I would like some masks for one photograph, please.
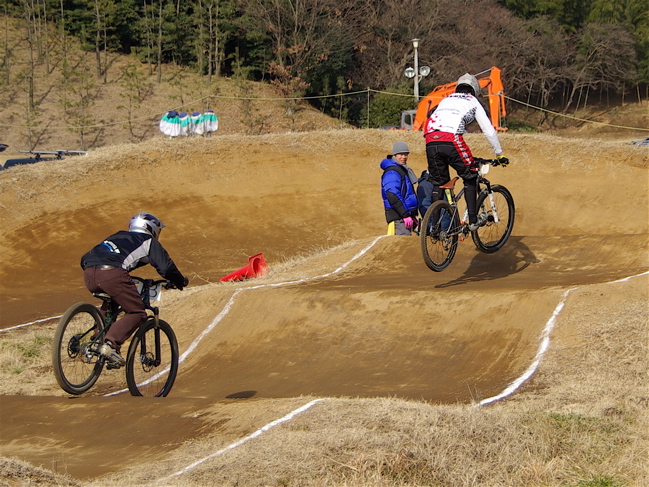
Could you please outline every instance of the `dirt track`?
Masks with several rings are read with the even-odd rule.
[[[78,265],[79,257],[100,239],[123,227],[133,213],[143,210],[157,214],[168,226],[160,239],[192,282],[188,291],[165,295],[163,314],[178,333],[181,353],[209,326],[236,292],[232,307],[183,364],[171,398],[146,402],[125,396],[97,397],[124,388],[123,372],[105,372],[94,389],[82,398],[67,398],[54,382],[30,395],[0,396],[2,455],[17,457],[51,469],[60,461],[75,478],[97,477],[109,472],[115,462],[124,468],[133,461],[131,446],[138,446],[138,460],[173,450],[184,441],[218,431],[225,442],[235,440],[308,401],[299,397],[392,396],[440,402],[470,402],[497,395],[529,366],[537,352],[539,336],[566,289],[618,279],[647,271],[648,217],[647,150],[620,142],[601,142],[536,135],[504,135],[502,139],[511,167],[491,172],[492,180],[508,187],[516,199],[517,219],[512,238],[504,250],[492,255],[480,254],[469,240],[461,243],[455,261],[444,273],[433,273],[422,263],[417,238],[383,237],[385,226],[380,199],[378,162],[397,139],[405,139],[413,150],[409,163],[418,173],[426,167],[421,135],[378,131],[341,131],[309,134],[161,141],[120,149],[102,149],[88,156],[0,172],[2,218],[0,292],[3,296],[1,329],[63,313],[70,304],[88,298]],[[219,278],[242,265],[257,252],[263,252],[272,270],[267,277],[242,284],[218,283]],[[99,452],[91,441],[107,427],[98,419],[110,416],[110,439]],[[481,135],[467,136],[477,155],[490,155]],[[35,324],[48,334],[54,323]]]

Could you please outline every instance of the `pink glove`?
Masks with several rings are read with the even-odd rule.
[[[413,228],[414,221],[413,220],[411,217],[407,217],[403,219],[404,224],[407,229],[410,230]]]

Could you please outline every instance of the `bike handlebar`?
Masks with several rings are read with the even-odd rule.
[[[157,279],[159,280],[141,278],[136,276],[131,276],[132,279],[143,283],[147,287],[152,287],[162,283],[165,289],[179,289],[172,282],[166,279]]]
[[[506,158],[507,162],[502,161],[498,159],[486,159],[482,158],[474,157],[474,163],[478,166],[484,164],[489,164],[492,166],[501,166],[505,167],[509,164],[509,160],[507,159]]]

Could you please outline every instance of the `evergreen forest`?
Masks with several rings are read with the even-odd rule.
[[[234,77],[270,83],[285,98],[307,98],[314,107],[341,119],[339,103],[326,96],[369,89],[404,94],[412,93],[412,81],[405,78],[404,69],[413,63],[413,38],[419,39],[418,62],[431,68],[430,74],[421,80],[421,94],[437,85],[451,81],[464,72],[478,73],[496,65],[503,70],[507,95],[533,104],[563,111],[574,110],[589,100],[646,100],[649,88],[649,2],[642,0],[369,0],[4,0],[4,15],[23,21],[32,64],[47,62],[48,51],[56,44],[66,67],[65,44],[72,36],[95,60],[95,78],[104,81],[111,66],[110,57],[121,53],[138,59],[159,82],[164,65],[173,64],[206,76],[208,84],[217,77]],[[12,54],[5,40],[0,65],[1,83],[9,83],[12,75]],[[412,97],[396,98],[391,111],[413,107]],[[360,116],[347,106],[345,117],[351,124]],[[378,103],[381,95],[373,94]]]

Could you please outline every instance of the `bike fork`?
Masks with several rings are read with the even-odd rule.
[[[496,223],[500,221],[499,219],[494,196],[493,192],[489,192],[488,194],[494,220],[495,224]]]

